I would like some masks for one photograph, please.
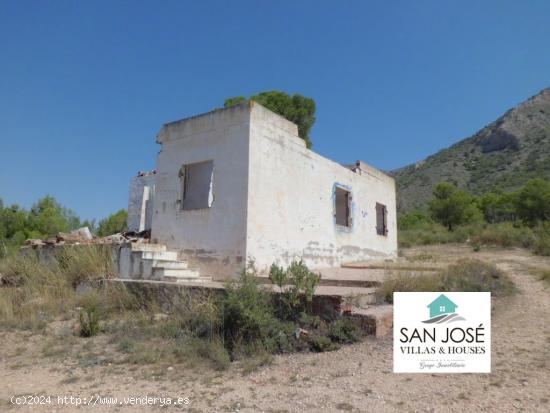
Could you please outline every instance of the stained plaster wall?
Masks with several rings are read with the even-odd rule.
[[[202,115],[165,125],[158,134],[157,141],[162,147],[157,159],[157,172],[152,234],[152,241],[166,244],[168,248],[179,252],[182,258],[188,259],[191,265],[200,269],[202,275],[219,279],[236,275],[237,270],[244,264],[246,256],[246,221],[247,207],[249,112],[247,105],[241,105],[230,109],[218,110]],[[178,174],[182,165],[213,160],[212,188],[213,200],[210,208],[190,210],[183,210],[181,206],[182,185]]]
[[[271,263],[276,262],[285,265],[296,259],[303,259],[310,268],[337,266],[342,263],[373,258],[394,257],[397,252],[396,204],[394,179],[363,163],[360,170],[354,172],[307,149],[298,135],[296,126],[259,105],[252,105],[250,131],[250,162],[247,228],[247,255],[254,258],[260,270],[266,270]],[[336,226],[334,214],[334,192],[337,185],[352,193],[351,213],[352,221],[351,228]],[[376,202],[387,205],[388,215],[388,236],[378,235],[376,229]]]

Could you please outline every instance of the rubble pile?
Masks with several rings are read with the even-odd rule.
[[[25,245],[35,247],[49,245],[57,246],[64,245],[91,244],[114,244],[137,243],[148,243],[150,238],[150,231],[148,230],[139,232],[127,231],[103,237],[99,237],[92,234],[88,227],[83,227],[67,233],[60,232],[54,237],[43,240],[41,239],[30,239],[26,240]]]

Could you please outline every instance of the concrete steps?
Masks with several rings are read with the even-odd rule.
[[[190,278],[196,278],[200,277],[199,271],[187,268],[183,269],[175,269],[159,267],[153,267],[153,278],[158,279],[165,277],[174,277],[183,279]]]
[[[177,260],[168,260],[162,259],[164,260],[153,259],[152,262],[152,267],[157,268],[162,268],[178,270],[184,270],[189,268],[188,263],[187,261]]]
[[[149,280],[181,283],[190,282],[204,282],[211,281],[211,277],[201,277],[198,270],[189,267],[189,263],[185,260],[178,259],[178,253],[174,251],[168,251],[165,245],[157,244],[136,243],[131,245],[125,253],[121,255],[125,261],[121,267],[125,269],[120,274],[121,278]]]
[[[153,260],[172,261],[176,261],[177,259],[177,252],[167,251],[143,251],[142,254],[142,258],[145,259]]]

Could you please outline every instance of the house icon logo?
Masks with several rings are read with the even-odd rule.
[[[466,321],[463,317],[456,313],[456,309],[458,306],[451,300],[443,294],[426,306],[429,310],[429,314],[430,318],[421,322],[428,324],[436,323],[439,324],[444,323],[448,323],[458,321]]]

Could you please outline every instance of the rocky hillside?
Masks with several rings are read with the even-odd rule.
[[[526,180],[536,177],[550,178],[550,87],[508,111],[495,121],[472,136],[461,141],[448,148],[442,150],[420,162],[392,171],[397,180],[398,188],[398,208],[400,212],[425,207],[426,201],[430,199],[433,186],[442,181],[452,182],[474,194],[480,194],[493,189],[514,190],[523,184]]]

